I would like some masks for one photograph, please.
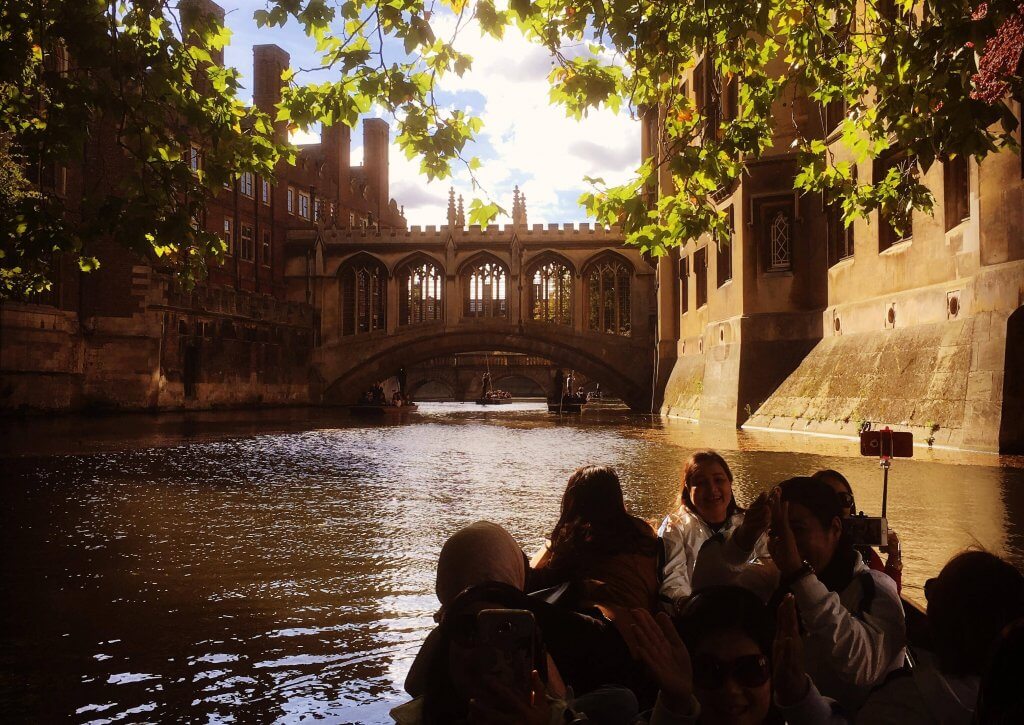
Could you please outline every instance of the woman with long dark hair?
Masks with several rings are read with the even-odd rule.
[[[691,454],[684,467],[681,490],[675,511],[664,518],[658,532],[665,548],[665,561],[660,592],[662,600],[679,611],[692,592],[691,579],[697,554],[704,542],[716,534],[728,536],[743,522],[744,512],[737,504],[732,490],[733,476],[728,464],[720,454],[712,450],[702,450]],[[762,544],[756,553],[764,553]]]
[[[570,477],[562,499],[560,517],[551,534],[549,542],[533,563],[534,573],[530,581],[538,587],[569,582],[579,595],[580,603],[606,609],[618,607],[652,609],[657,605],[658,579],[658,542],[654,531],[646,521],[629,513],[626,509],[620,482],[613,468],[602,466],[585,466],[576,470]]]

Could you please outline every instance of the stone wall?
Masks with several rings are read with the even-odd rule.
[[[136,267],[133,295],[136,312],[126,316],[80,316],[77,312],[39,304],[4,303],[0,308],[0,413],[28,412],[161,410],[262,405],[307,404],[310,399],[310,363],[313,345],[313,316],[309,307],[229,290],[200,288],[186,295],[167,293],[166,281]]]

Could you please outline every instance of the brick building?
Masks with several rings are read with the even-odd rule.
[[[183,290],[154,261],[133,255],[113,240],[93,240],[90,249],[102,262],[98,271],[82,275],[73,264],[59,262],[52,291],[31,300],[4,302],[0,308],[0,408],[8,410],[147,409],[206,407],[221,405],[306,403],[309,399],[309,363],[316,335],[316,311],[302,299],[288,301],[284,276],[284,249],[288,235],[324,225],[403,230],[406,222],[388,190],[388,125],[380,119],[363,119],[364,165],[350,165],[350,129],[342,124],[323,129],[320,143],[300,146],[296,165],[280,164],[275,181],[242,173],[208,205],[202,225],[224,236],[229,252],[220,264],[210,264],[208,278],[192,290]],[[109,184],[117,175],[119,153],[114,138],[99,128],[82,165],[55,173],[54,190],[64,195],[72,211],[86,184]],[[272,115],[281,95],[281,72],[289,67],[289,54],[275,45],[254,46],[253,104]],[[179,5],[186,32],[196,13],[212,13],[223,19],[223,10],[208,0],[186,0]],[[202,139],[195,139],[188,151],[188,162],[197,170],[203,163]],[[279,123],[274,132],[282,137],[288,130]]]

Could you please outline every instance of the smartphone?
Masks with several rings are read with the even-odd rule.
[[[529,701],[531,694],[531,675],[535,667],[534,661],[535,621],[532,613],[526,610],[510,609],[487,609],[479,612],[476,618],[478,640],[479,646],[488,648],[497,655],[490,659],[493,669],[487,674],[507,683]]]
[[[844,532],[848,535],[854,546],[866,546],[883,547],[887,546],[887,536],[888,526],[886,517],[870,517],[862,514],[847,517],[842,520]]]
[[[861,455],[877,457],[913,457],[913,434],[909,432],[901,432],[885,429],[878,431],[865,431],[860,434]]]

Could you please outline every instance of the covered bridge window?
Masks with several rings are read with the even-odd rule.
[[[413,325],[443,319],[443,294],[444,274],[435,264],[425,260],[417,260],[406,265],[399,271],[399,324],[404,325]]]
[[[531,278],[531,317],[535,320],[567,325],[572,325],[572,271],[567,265],[556,259],[551,259],[534,268]]]
[[[385,329],[385,315],[387,270],[382,263],[371,258],[362,257],[357,261],[344,265],[341,272],[341,326],[343,335],[359,334]]]
[[[466,268],[463,274],[465,294],[463,310],[464,316],[482,318],[507,317],[507,282],[508,274],[504,266],[495,261],[482,260]]]
[[[630,290],[632,271],[625,261],[613,257],[609,257],[592,264],[586,273],[588,322],[589,329],[611,334],[627,336],[631,335],[631,317]]]

